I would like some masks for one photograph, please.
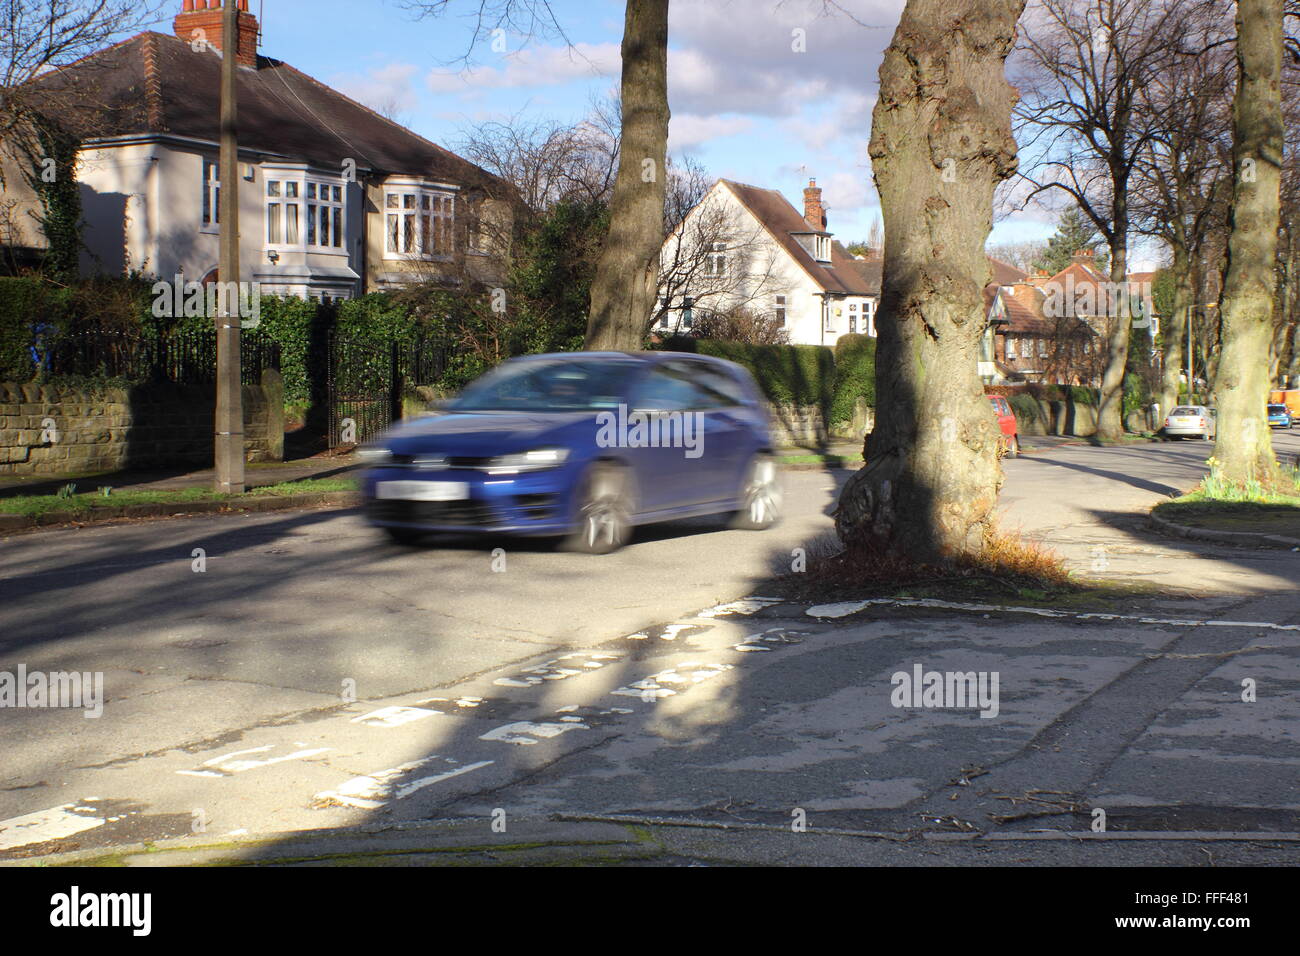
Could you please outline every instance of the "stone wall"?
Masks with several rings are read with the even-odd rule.
[[[853,420],[841,423],[828,433],[821,407],[814,405],[767,404],[772,424],[773,439],[777,447],[799,446],[812,447],[823,447],[833,440],[845,440],[860,442],[873,425],[874,411],[861,397],[855,404]]]
[[[0,474],[90,474],[130,468],[210,467],[213,463],[214,386],[205,385],[146,384],[123,388],[0,383]],[[283,384],[278,372],[266,370],[259,385],[242,387],[246,457],[251,462],[283,460]]]

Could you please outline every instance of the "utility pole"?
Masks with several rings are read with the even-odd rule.
[[[241,383],[239,295],[237,291],[240,277],[239,258],[238,152],[236,120],[236,72],[239,37],[238,22],[238,0],[224,0],[221,54],[220,141],[219,168],[220,198],[219,205],[220,231],[219,289],[224,293],[218,296],[215,438],[216,492],[242,494],[245,489],[245,469]]]

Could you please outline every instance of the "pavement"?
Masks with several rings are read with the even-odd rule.
[[[1007,461],[1001,520],[1057,550],[1080,576],[1145,587],[1097,611],[1037,607],[1005,587],[974,604],[937,606],[918,601],[816,607],[773,600],[764,586],[808,551],[829,547],[830,510],[847,471],[787,473],[788,520],[764,534],[720,530],[718,522],[695,521],[649,529],[622,553],[595,559],[516,541],[446,540],[415,550],[384,543],[351,511],[190,519],[48,532],[0,541],[0,670],[102,672],[107,700],[97,720],[74,708],[3,709],[6,762],[0,794],[0,858],[115,862],[447,862],[1061,864],[1297,863],[1300,840],[1300,606],[1294,587],[1300,556],[1162,537],[1149,529],[1142,509],[1199,481],[1210,447],[1188,442],[1099,448],[1065,444]],[[984,676],[985,703],[899,694],[918,667],[921,674]]]

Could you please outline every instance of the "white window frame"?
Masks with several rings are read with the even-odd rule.
[[[319,173],[303,167],[264,167],[264,184],[262,188],[264,244],[267,249],[286,249],[306,252],[348,255],[348,183],[340,176]],[[325,217],[325,229],[321,222],[322,213]],[[328,242],[321,243],[322,236],[327,236]]]
[[[398,181],[384,184],[381,205],[382,223],[385,259],[449,260],[453,257],[455,246],[456,189],[443,185]]]
[[[1016,341],[1012,336],[1008,335],[1006,338],[1005,355],[1008,360],[1014,359],[1017,357],[1016,352]]]
[[[726,275],[727,269],[727,242],[712,242],[705,258],[705,275],[711,277],[722,277]]]
[[[786,327],[788,311],[787,298],[786,294],[779,294],[774,296],[774,317],[777,323],[781,327]]]
[[[215,233],[219,232],[220,216],[220,169],[218,161],[204,156],[202,160],[201,203],[201,217],[200,228],[202,232]]]

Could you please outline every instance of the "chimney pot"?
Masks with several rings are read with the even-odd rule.
[[[822,190],[816,186],[815,178],[810,178],[809,185],[804,191],[804,220],[815,229],[821,231],[825,231],[827,219],[822,201]]]
[[[187,43],[191,43],[199,36],[219,51],[225,51],[223,32],[224,13],[221,0],[182,0],[182,11],[175,17],[173,27],[175,35]],[[237,36],[233,51],[238,63],[245,66],[256,67],[257,57],[256,49],[259,30],[257,19],[248,11],[248,0],[235,0],[237,11]]]

